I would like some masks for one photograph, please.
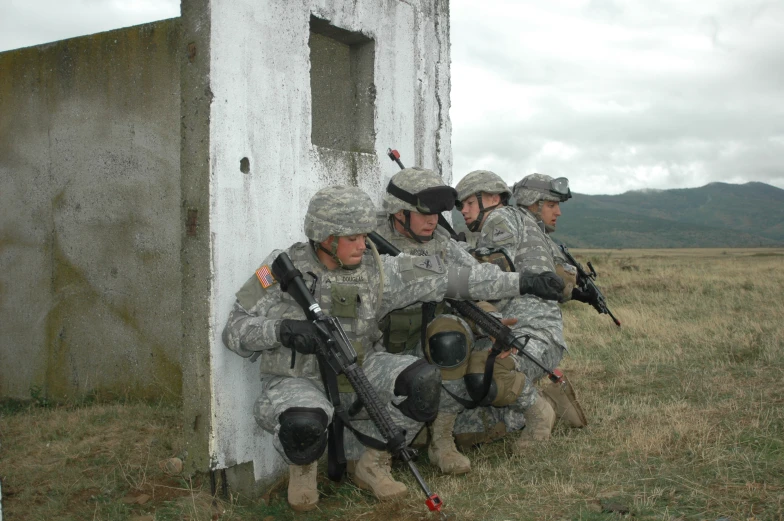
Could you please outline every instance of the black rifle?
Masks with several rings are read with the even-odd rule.
[[[588,302],[599,314],[608,314],[615,324],[620,327],[621,323],[612,313],[607,306],[606,301],[604,296],[594,282],[596,278],[597,274],[590,261],[586,263],[591,272],[586,272],[582,266],[571,254],[565,245],[559,244],[560,249],[570,264],[574,265],[578,272],[577,285],[581,291],[587,294],[590,299]]]
[[[502,351],[506,351],[515,348],[521,355],[526,357],[544,371],[553,383],[563,383],[563,376],[559,369],[550,370],[540,359],[524,350],[531,336],[525,335],[519,337],[506,325],[471,301],[451,299],[446,298],[446,302],[459,313],[472,321],[489,336],[495,339],[486,368],[485,389],[483,393],[486,397],[490,384],[491,369],[496,356]],[[370,232],[367,237],[373,242],[380,253],[392,256],[397,256],[402,252],[376,232]],[[525,342],[521,342],[520,338],[525,338]]]
[[[438,213],[438,224],[444,228],[449,234],[452,239],[461,242],[466,242],[465,233],[457,233],[443,215],[444,214]],[[400,153],[395,149],[388,148],[387,154],[390,159],[397,163],[401,170],[405,168],[400,158]]]
[[[319,344],[316,350],[322,375],[329,370],[336,375],[344,374],[367,411],[371,420],[386,441],[386,448],[394,455],[405,461],[426,497],[426,504],[430,510],[444,514],[441,510],[443,503],[438,495],[430,491],[413,461],[417,451],[407,446],[404,431],[396,425],[357,361],[357,355],[339,321],[335,318],[325,314],[306,287],[300,271],[296,269],[286,253],[282,253],[272,262],[272,272],[280,284],[281,290],[289,294],[303,310],[306,316],[316,327],[324,342]],[[334,404],[337,399],[336,415],[345,417],[334,385],[332,391],[328,392]],[[342,435],[331,430],[330,435]]]

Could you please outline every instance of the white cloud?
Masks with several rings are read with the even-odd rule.
[[[472,169],[489,168],[511,182],[534,171],[569,177],[576,191],[587,193],[616,193],[630,189],[696,186],[712,181],[762,181],[784,188],[784,65],[784,2],[736,0],[652,0],[644,2],[628,0],[485,0],[451,0],[452,100],[454,183]],[[179,16],[179,0],[1,0],[0,5],[0,51]]]
[[[784,84],[784,4],[729,0],[682,2],[674,0],[639,2],[610,0],[530,2],[485,1],[481,8],[471,2],[452,0],[453,63],[458,67],[470,66],[474,72],[470,77],[454,77],[453,117],[454,183],[472,168],[493,168],[509,182],[535,171],[570,177],[575,190],[587,193],[618,193],[629,189],[697,186],[716,180],[757,180],[782,186],[784,144],[775,137],[784,135]],[[462,87],[458,82],[474,82],[476,77],[489,77],[504,87],[484,96],[478,89]],[[480,117],[502,115],[505,101],[510,115],[516,105],[527,107],[525,113],[511,117]],[[464,111],[471,114],[471,125],[462,124]]]

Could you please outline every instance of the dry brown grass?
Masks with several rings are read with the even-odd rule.
[[[784,249],[724,250],[594,250],[573,252],[583,262],[591,260],[600,275],[597,281],[624,327],[616,328],[609,318],[578,302],[564,307],[565,327],[571,351],[563,366],[577,387],[591,423],[588,428],[574,431],[559,425],[551,441],[528,453],[516,455],[505,441],[469,451],[474,470],[462,477],[440,476],[424,457],[419,465],[424,477],[458,519],[607,520],[620,518],[612,509],[625,509],[637,520],[784,520],[784,304]],[[178,411],[164,407],[107,404],[57,409],[36,407],[0,416],[0,476],[3,480],[4,510],[9,519],[129,519],[146,514],[156,521],[180,519],[295,519],[285,504],[285,489],[272,492],[269,506],[225,501],[213,506],[208,487],[167,476],[158,467],[158,461],[179,454]],[[348,484],[321,483],[323,495],[319,510],[296,519],[431,519],[412,480],[401,467],[395,471],[412,489],[408,499],[384,505]],[[143,493],[152,497],[145,505],[122,503]]]

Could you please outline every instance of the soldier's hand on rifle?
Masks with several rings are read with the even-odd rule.
[[[279,333],[279,339],[282,345],[302,354],[312,354],[316,352],[316,348],[324,342],[315,325],[311,322],[307,320],[295,320],[285,319],[281,321]]]
[[[518,318],[502,318],[501,321],[504,326],[510,327],[514,325],[518,322]],[[499,359],[503,359],[507,357],[512,353],[517,354],[517,348],[513,348],[508,350],[503,351],[496,357]],[[490,338],[494,344],[495,342],[495,338],[491,336]]]
[[[521,273],[520,278],[520,294],[523,295],[531,294],[546,300],[550,300],[557,301],[561,299],[565,285],[563,279],[553,272],[545,272],[538,274],[531,274]]]
[[[590,286],[585,288],[575,287],[572,292],[572,299],[581,302],[590,304],[595,298],[597,296]]]

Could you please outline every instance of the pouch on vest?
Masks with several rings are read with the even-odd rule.
[[[330,289],[331,293],[332,301],[331,305],[332,309],[332,316],[344,318],[357,318],[358,312],[359,296],[357,286],[351,285],[345,285],[333,284]]]

